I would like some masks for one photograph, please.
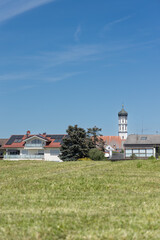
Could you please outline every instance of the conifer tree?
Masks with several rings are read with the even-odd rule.
[[[83,128],[79,128],[76,124],[75,126],[69,126],[67,130],[66,131],[68,135],[63,139],[63,142],[60,151],[61,151],[60,158],[64,161],[75,161],[79,159],[80,158],[88,157],[89,152],[90,148],[90,142],[87,138],[87,136],[86,132]]]

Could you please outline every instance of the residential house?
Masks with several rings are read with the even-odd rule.
[[[9,160],[41,160],[52,161],[56,161],[60,162],[61,161],[59,157],[61,144],[63,140],[63,138],[67,135],[55,135],[51,134],[47,135],[46,133],[42,134],[35,135],[31,135],[29,131],[28,131],[26,135],[12,135],[3,147],[6,149],[6,154],[4,155],[4,159]]]
[[[122,148],[123,150],[123,145],[125,141],[126,140],[121,139],[121,137],[119,136],[101,136],[100,138],[104,141],[105,145],[106,146],[110,146],[116,151],[121,151]]]
[[[128,159],[134,154],[138,157],[136,158],[145,159],[152,156],[157,157],[160,155],[160,135],[144,135],[133,134],[129,135],[124,145],[125,154],[125,158]]]

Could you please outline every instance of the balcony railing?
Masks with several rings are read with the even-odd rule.
[[[4,155],[4,159],[7,160],[15,159],[18,160],[28,160],[26,159],[31,160],[36,160],[36,159],[40,160],[44,160],[44,155],[28,155],[22,154],[24,155]]]
[[[25,144],[25,147],[44,147],[44,145],[42,144]]]

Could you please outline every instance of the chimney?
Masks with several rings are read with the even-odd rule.
[[[29,136],[31,132],[28,130],[26,134],[27,139],[28,137]]]

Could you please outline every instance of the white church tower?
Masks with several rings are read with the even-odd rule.
[[[128,113],[124,110],[124,106],[122,104],[122,110],[118,113],[119,129],[118,135],[120,136],[122,140],[126,140],[128,135],[128,125],[127,121]]]

